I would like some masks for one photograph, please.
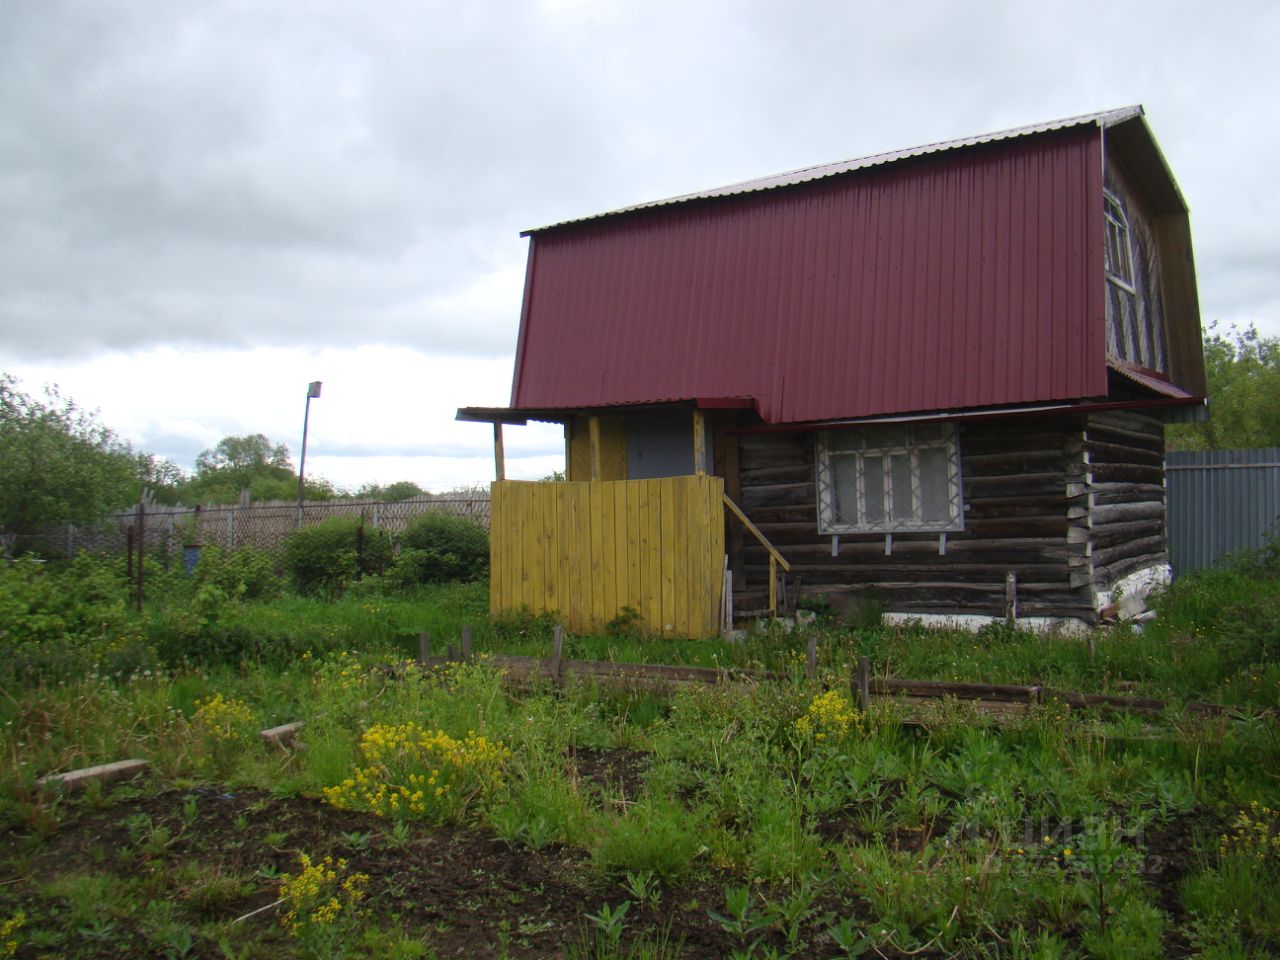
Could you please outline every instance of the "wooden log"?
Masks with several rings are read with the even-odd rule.
[[[304,721],[293,722],[261,730],[259,735],[266,744],[286,748],[292,745],[297,735],[304,727]]]
[[[815,478],[815,465],[811,462],[795,462],[797,463],[776,464],[740,470],[740,480],[744,487],[776,482],[785,483],[813,483]]]
[[[1117,503],[1144,502],[1165,502],[1165,489],[1162,485],[1154,483],[1135,483],[1117,482],[1115,483],[1094,483],[1092,491],[1095,504],[1102,505]]]
[[[1151,518],[1149,519],[1117,523],[1094,527],[1092,540],[1095,557],[1101,549],[1131,543],[1150,538],[1163,538],[1164,530],[1163,518]]]
[[[815,504],[816,491],[813,482],[779,484],[743,486],[742,495],[742,507],[747,511],[763,506]]]
[[[1065,474],[1061,470],[1052,472],[1030,473],[1018,476],[980,477],[964,477],[965,499],[969,499],[1017,497],[1038,494],[1050,494],[1062,491]]]
[[[970,517],[966,519],[965,530],[973,536],[996,539],[1006,536],[1055,538],[1065,536],[1069,524],[1065,511],[1058,516],[1052,517],[1021,517],[1015,516],[985,519]]]
[[[965,455],[962,450],[962,475],[969,477],[1009,476],[1026,470],[1048,473],[1059,473],[1063,468],[1064,457],[1062,449],[1052,449],[1032,451],[1013,451],[1002,449],[991,453]]]
[[[1127,482],[1151,484],[1158,484],[1162,482],[1164,474],[1163,467],[1141,464],[1117,463],[1097,463],[1092,466],[1093,482]]]
[[[1121,544],[1111,548],[1093,551],[1093,559],[1095,568],[1108,566],[1123,558],[1163,553],[1165,549],[1165,539],[1163,535],[1159,535]]]
[[[46,775],[37,780],[37,786],[43,789],[60,789],[69,793],[84,789],[91,783],[109,784],[132,778],[145,772],[150,764],[144,759],[128,759],[66,772]]]
[[[1089,414],[1085,429],[1092,425],[1121,428],[1138,433],[1152,433],[1163,436],[1163,426],[1159,420],[1152,416],[1135,411],[1106,411]]]
[[[1110,424],[1102,424],[1091,421],[1086,428],[1086,444],[1098,442],[1105,443],[1118,447],[1130,447],[1163,456],[1164,448],[1164,441],[1162,433],[1145,433]]]
[[[1118,464],[1141,465],[1163,469],[1164,461],[1163,451],[1144,450],[1131,446],[1125,446],[1097,441],[1091,441],[1088,445],[1091,456],[1091,462],[1095,464],[1113,463]]]
[[[882,695],[903,695],[934,698],[953,697],[960,699],[984,699],[1023,703],[1041,688],[1029,685],[991,684],[933,681],[892,678],[873,678],[870,682],[871,692]]]

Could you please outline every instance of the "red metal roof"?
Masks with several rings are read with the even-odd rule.
[[[779,189],[670,205],[558,228],[532,236],[512,399],[515,408],[565,409],[723,397],[751,397],[765,422],[784,423],[1104,396],[1107,391],[1104,333],[1100,127],[1083,125],[933,154]]]
[[[570,224],[651,208],[716,197],[730,196],[804,183],[840,174],[921,156],[1081,126],[1108,127],[1145,116],[1141,104],[1106,111],[1097,112],[978,135],[813,166],[659,200],[640,203],[610,211],[573,218],[546,226],[525,231],[521,235],[528,235]]]

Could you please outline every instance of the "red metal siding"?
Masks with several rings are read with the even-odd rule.
[[[513,407],[575,408],[708,397],[752,397],[766,422],[783,423],[1106,395],[1103,306],[1100,133],[1094,126],[941,154],[794,187],[631,213],[537,233],[533,237],[513,392]]]

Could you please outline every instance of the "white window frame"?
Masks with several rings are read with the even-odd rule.
[[[1104,264],[1107,283],[1117,291],[1108,290],[1110,321],[1107,332],[1109,353],[1124,360],[1157,370],[1166,361],[1164,344],[1158,331],[1152,329],[1152,322],[1138,293],[1135,251],[1128,215],[1120,198],[1109,191],[1104,191]],[[1113,258],[1113,233],[1124,263],[1116,264]]]
[[[938,424],[934,422],[927,425],[933,437],[911,425],[897,425],[901,435],[897,443],[868,445],[869,431],[855,429],[841,432],[842,449],[832,449],[831,432],[818,433],[816,446],[819,533],[826,535],[870,533],[946,532],[964,530],[964,521],[959,446],[956,428],[953,424]],[[920,452],[927,449],[944,449],[947,470],[948,516],[942,520],[928,521],[922,518],[921,467]],[[855,462],[857,518],[851,521],[836,514],[836,460],[851,457]],[[877,522],[865,521],[867,459],[877,457],[884,475],[884,519]],[[911,473],[911,515],[909,519],[893,519],[903,492],[894,488],[889,458],[894,455],[909,456]],[[942,430],[941,438],[935,435],[940,426]],[[879,431],[886,425],[877,425]]]

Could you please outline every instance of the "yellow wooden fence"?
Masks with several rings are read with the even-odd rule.
[[[724,559],[723,480],[713,476],[683,476],[659,479],[582,482],[541,482],[499,481],[492,484],[490,528],[491,546],[490,605],[493,614],[527,611],[556,613],[567,628],[576,632],[600,631],[628,606],[639,615],[639,626],[667,637],[709,637],[720,631]]]

